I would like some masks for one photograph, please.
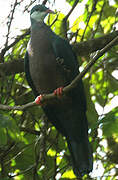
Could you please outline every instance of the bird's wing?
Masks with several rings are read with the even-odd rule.
[[[61,58],[62,60],[62,65],[60,65],[62,69],[64,68],[65,70],[63,75],[67,77],[67,80],[69,84],[79,73],[79,66],[76,55],[73,51],[71,46],[67,41],[63,39],[58,36],[55,37],[55,33],[54,36],[51,42],[52,42],[53,50],[57,59],[57,65],[59,62]],[[76,103],[82,107],[83,107],[83,110],[86,111],[86,99],[84,91],[84,89],[83,85],[82,80],[80,80],[77,87],[71,91],[70,90],[70,95],[75,99],[75,103]]]
[[[75,76],[76,75],[79,73],[78,68],[79,67],[78,62],[76,56],[72,50],[72,48],[70,44],[65,40],[61,38],[58,36],[54,35],[52,41],[51,40],[52,44],[53,50],[56,57],[57,64],[61,66],[65,72],[66,75],[66,73],[69,74],[70,72],[70,78],[71,76],[70,80],[72,80]]]
[[[31,77],[29,69],[29,56],[27,50],[24,58],[24,67],[27,81],[29,85],[32,89],[35,96],[38,96],[38,92],[37,92]]]

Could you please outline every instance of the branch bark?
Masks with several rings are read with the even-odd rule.
[[[115,45],[118,40],[118,36],[116,36],[111,42],[106,45],[103,49],[99,51],[97,55],[93,57],[91,61],[90,61],[82,72],[78,75],[77,76],[68,86],[64,87],[63,92],[63,94],[65,94],[77,86],[81,78],[82,79],[86,73],[95,63],[100,57],[112,47]],[[35,106],[36,104],[34,100],[33,102],[20,106],[15,106],[13,107],[5,105],[0,104],[0,109],[5,110],[23,110],[32,106]],[[49,103],[51,103],[49,102],[56,99],[59,98],[52,93],[49,94],[47,94],[43,95],[42,101],[41,102],[42,104]]]
[[[3,75],[7,76],[18,73],[24,72],[24,60],[22,59],[17,59],[19,60],[15,60],[3,63],[0,63],[0,78],[2,75],[5,76]]]
[[[117,36],[118,36],[118,31],[115,31],[111,33],[103,36],[99,38],[94,39],[90,39],[90,40],[78,43],[76,43],[72,45],[73,49],[76,53],[76,54],[80,56],[84,56],[88,54],[92,53],[103,48],[111,41]],[[117,40],[114,45],[118,44],[118,40]]]
[[[68,24],[67,21],[69,17],[78,3],[79,1],[80,0],[76,0],[73,5],[71,9],[65,17],[62,22],[62,33],[64,38],[67,39],[67,34],[68,26],[67,28]]]

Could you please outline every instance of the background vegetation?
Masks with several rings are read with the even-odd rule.
[[[8,106],[13,106],[26,104],[34,100],[33,94],[26,81],[24,72],[23,63],[27,45],[30,37],[30,29],[21,30],[20,35],[12,35],[13,22],[15,18],[15,14],[25,0],[20,1],[14,0],[11,6],[11,9],[7,18],[6,23],[7,32],[5,37],[5,41],[2,46],[0,56],[0,140],[0,180],[7,180],[11,179],[20,180],[37,180],[72,179],[76,179],[71,168],[69,151],[65,140],[48,121],[39,106],[34,106],[20,110],[10,110]],[[94,171],[88,176],[83,177],[84,180],[95,179],[114,180],[118,178],[118,103],[113,105],[113,100],[118,101],[118,40],[115,45],[101,57],[99,59],[86,74],[83,78],[86,93],[88,108],[87,114],[89,123],[89,138],[93,147],[94,163]],[[117,0],[66,0],[71,7],[70,11],[65,14],[60,13],[48,16],[46,21],[57,34],[69,40],[73,47],[73,50],[76,52],[80,66],[81,71],[97,52],[99,50],[109,43],[114,37],[118,36],[118,5]],[[82,14],[77,16],[76,20],[70,22],[70,18],[75,9],[83,2],[85,2],[85,8]],[[24,9],[21,8],[24,13],[29,12],[32,6],[36,4],[35,0],[27,4]],[[51,0],[47,3],[50,7],[55,6],[56,0]],[[117,73],[117,77],[113,75]],[[42,2],[45,4],[46,0]]]

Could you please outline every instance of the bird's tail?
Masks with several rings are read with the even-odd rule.
[[[76,176],[79,178],[91,172],[93,168],[93,159],[92,152],[90,144],[88,140],[88,137],[84,138],[78,142],[67,140],[68,142],[68,146],[71,153],[73,166],[73,170]]]

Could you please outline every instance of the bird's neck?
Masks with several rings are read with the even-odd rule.
[[[30,16],[31,24],[34,23],[40,22],[43,23],[44,22],[44,18],[41,17],[43,16],[38,17],[40,16],[36,17],[38,16],[32,16],[31,18]]]
[[[40,25],[40,27],[44,25],[44,20],[40,19],[38,20],[31,18],[31,28],[33,29],[37,27],[38,26],[39,27]]]

